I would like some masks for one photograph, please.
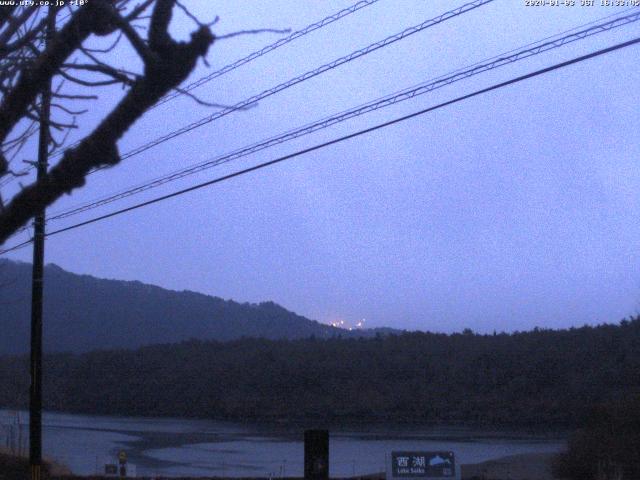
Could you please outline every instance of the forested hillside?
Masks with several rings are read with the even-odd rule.
[[[591,405],[640,393],[640,317],[618,324],[556,331],[538,330],[523,333],[490,335],[413,333],[368,339],[240,340],[225,343],[193,341],[141,348],[136,350],[101,351],[78,355],[68,354],[47,355],[45,363],[45,407],[49,409],[106,414],[161,415],[252,420],[320,420],[330,422],[394,422],[464,424],[572,426]],[[29,380],[26,356],[0,358],[0,406],[26,406]]]
[[[329,337],[340,334],[349,335],[347,331],[316,322],[296,314],[272,302],[265,302],[258,304],[240,303],[189,291],[173,291],[135,281],[105,280],[86,275],[76,275],[50,263],[45,268],[44,301],[44,348],[50,352],[85,352],[100,348],[134,348],[145,345],[174,342],[192,338],[230,340],[247,336],[277,339],[284,338]],[[0,259],[0,354],[16,354],[29,352],[31,265]]]

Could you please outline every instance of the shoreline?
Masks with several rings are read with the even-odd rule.
[[[116,413],[94,412],[82,410],[66,410],[44,409],[42,415],[71,415],[118,420],[138,419],[142,420],[166,422],[212,422],[237,426],[245,426],[277,432],[295,432],[311,428],[320,428],[343,433],[365,427],[373,434],[380,432],[384,434],[389,431],[400,430],[410,433],[428,430],[456,432],[463,434],[469,430],[479,433],[481,437],[516,438],[528,437],[548,440],[565,439],[578,426],[563,425],[559,427],[555,424],[551,425],[541,424],[537,425],[512,423],[466,422],[421,422],[399,419],[364,418],[346,421],[340,418],[319,419],[315,418],[295,418],[287,419],[208,416],[210,417],[165,415],[130,413]],[[12,407],[0,405],[0,412],[19,412],[27,417],[28,409],[24,407]]]
[[[461,464],[462,480],[543,480],[556,480],[552,474],[551,467],[553,460],[557,454],[553,453],[526,453],[506,456],[497,459],[473,464]]]
[[[512,455],[474,464],[461,464],[461,480],[556,480],[553,476],[551,470],[552,461],[557,454],[551,453],[526,453],[522,454]],[[55,478],[76,478],[80,480],[84,478],[96,478],[94,477],[73,476],[68,468],[45,457],[44,461],[51,467],[51,476]],[[17,457],[10,454],[7,449],[0,447],[0,460],[7,459],[27,462],[27,457]],[[385,480],[385,472],[371,474],[347,478],[374,480]],[[221,480],[235,477],[198,477],[202,479],[212,479]],[[289,480],[293,480],[298,477],[285,477]],[[198,478],[193,476],[193,480]]]

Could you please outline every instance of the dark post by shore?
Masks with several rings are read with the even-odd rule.
[[[306,430],[304,434],[304,476],[305,480],[327,480],[329,477],[329,434],[328,430]]]

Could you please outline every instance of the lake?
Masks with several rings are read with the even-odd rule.
[[[103,472],[105,463],[115,463],[119,450],[126,450],[129,463],[134,466],[137,476],[263,476],[268,477],[303,476],[303,430],[290,427],[272,427],[207,420],[164,418],[118,417],[45,412],[43,416],[43,443],[44,455],[66,465],[76,474],[88,475]],[[376,427],[343,428],[330,430],[330,476],[349,476],[385,471],[385,458],[394,450],[449,450],[455,452],[458,463],[475,463],[514,454],[559,452],[566,444],[563,435],[536,435],[519,432],[484,431],[461,428]],[[16,449],[22,444],[23,451],[28,451],[28,413],[0,409],[0,445]]]

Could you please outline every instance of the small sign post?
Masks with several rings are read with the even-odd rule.
[[[459,467],[456,465],[454,452],[448,451],[434,451],[428,452],[406,451],[397,451],[391,453],[390,466],[387,470],[387,480],[402,480],[406,479],[417,480],[437,480],[448,479],[455,480],[460,478],[460,474]]]
[[[120,478],[124,478],[127,477],[127,456],[125,451],[121,450],[118,455],[119,469],[119,474]]]
[[[115,464],[105,464],[104,473],[106,477],[117,477],[118,473],[117,465]]]

